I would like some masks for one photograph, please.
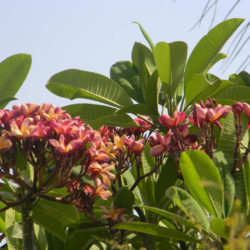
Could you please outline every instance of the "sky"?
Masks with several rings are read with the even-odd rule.
[[[56,106],[62,106],[74,103],[91,102],[87,100],[76,100],[72,101],[56,96],[48,91],[45,86],[51,76],[61,71],[74,68],[98,73],[109,76],[109,70],[111,65],[118,61],[131,59],[131,53],[134,42],[146,43],[137,25],[131,22],[136,21],[141,23],[155,44],[160,41],[170,42],[177,41],[184,41],[188,44],[189,54],[200,39],[208,32],[212,16],[212,12],[207,15],[199,26],[190,31],[195,22],[199,19],[207,0],[105,0],[0,0],[0,62],[13,54],[23,53],[32,54],[32,65],[29,73],[24,83],[16,96],[19,100],[9,103],[8,108],[17,103],[31,102],[41,104],[42,102],[51,103]],[[248,43],[234,62],[223,75],[218,64],[213,73],[225,79],[232,73],[234,73],[250,51],[250,44]],[[250,0],[242,0],[229,17],[247,18],[244,25],[249,21]],[[224,17],[236,0],[219,0],[214,25],[222,21]],[[226,52],[226,48],[221,51]]]

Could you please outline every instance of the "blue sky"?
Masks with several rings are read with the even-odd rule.
[[[193,24],[198,20],[207,1],[203,0],[125,0],[21,0],[0,0],[0,7],[0,61],[16,53],[28,53],[32,55],[32,64],[30,72],[26,80],[17,95],[18,101],[11,102],[10,107],[15,103],[32,102],[36,103],[47,102],[62,106],[72,103],[68,100],[55,96],[45,88],[45,84],[52,75],[65,69],[74,68],[95,72],[108,76],[110,66],[114,63],[121,60],[130,60],[131,51],[134,41],[146,43],[137,25],[131,21],[139,21],[150,35],[154,43],[161,41],[171,42],[179,40],[187,42],[189,49],[189,53],[201,37],[208,32],[212,13],[205,18],[201,25],[193,30],[189,31]],[[225,78],[231,73],[235,72],[250,50],[249,42],[240,55],[223,75],[219,69],[220,64],[214,69],[214,73]],[[214,25],[222,21],[227,12],[237,0],[220,0]],[[239,17],[249,19],[250,0],[243,0],[229,17]],[[80,102],[77,99],[74,103]]]

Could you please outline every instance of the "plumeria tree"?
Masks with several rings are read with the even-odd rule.
[[[232,74],[227,81],[209,73],[210,67],[226,56],[219,52],[226,41],[243,21],[242,19],[230,19],[216,26],[198,42],[187,61],[187,45],[183,42],[160,42],[155,45],[141,25],[139,26],[150,47],[135,42],[132,52],[132,62],[120,61],[111,66],[110,78],[95,73],[79,70],[68,70],[57,73],[48,80],[47,88],[55,94],[70,99],[85,98],[106,104],[75,104],[63,107],[54,107],[50,104],[28,104],[15,105],[9,110],[0,110],[1,131],[0,138],[0,149],[1,159],[0,172],[2,180],[0,192],[2,237],[6,236],[8,249],[224,249],[247,249],[249,245],[249,206],[250,184],[249,144],[250,92],[249,73]],[[4,106],[19,89],[15,86],[15,91],[6,93],[2,102]],[[28,60],[22,70],[23,74],[16,85],[20,86],[28,71]],[[0,64],[0,73],[7,74],[2,68],[10,58]],[[8,69],[8,74],[15,74],[14,68],[12,73]]]

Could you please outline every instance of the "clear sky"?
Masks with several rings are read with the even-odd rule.
[[[154,43],[161,41],[171,42],[179,40],[187,42],[189,49],[189,53],[201,37],[205,35],[208,31],[211,19],[212,13],[207,16],[199,27],[189,31],[192,26],[199,18],[207,0],[85,0],[0,0],[0,61],[16,53],[28,53],[32,55],[32,66],[28,76],[17,95],[18,101],[11,102],[10,107],[15,103],[32,102],[36,103],[47,102],[57,105],[63,106],[72,102],[54,95],[45,88],[45,84],[52,75],[65,69],[74,68],[96,72],[108,76],[110,66],[114,63],[121,60],[130,60],[131,51],[134,41],[146,43],[137,25],[131,21],[139,21],[150,35]],[[249,42],[237,59],[222,76],[218,66],[214,71],[219,76],[227,78],[230,73],[234,73],[250,51]],[[250,13],[250,0],[242,0],[230,16],[245,18],[249,21]],[[237,0],[220,0],[214,25],[222,21],[225,15]],[[80,102],[76,99],[75,103]],[[225,48],[222,52],[226,52]]]

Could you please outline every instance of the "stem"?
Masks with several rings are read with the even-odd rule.
[[[37,249],[35,242],[34,230],[33,225],[33,220],[32,216],[33,212],[32,210],[33,206],[32,197],[30,197],[30,198],[23,203],[22,203],[21,207],[22,225],[23,243],[23,250],[33,250]]]

